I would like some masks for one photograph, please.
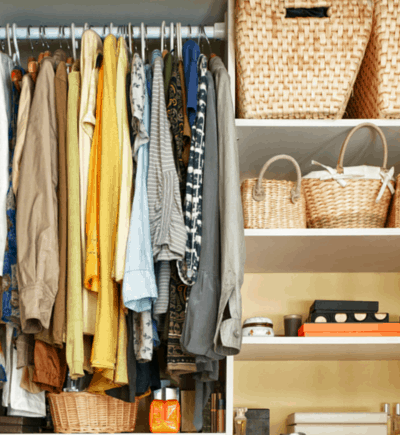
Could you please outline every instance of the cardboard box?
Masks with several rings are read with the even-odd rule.
[[[343,323],[345,324],[337,323],[304,323],[298,331],[298,336],[311,337],[336,337],[355,336],[359,337],[366,336],[364,337],[387,336],[400,336],[400,323]]]
[[[323,311],[346,312],[370,312],[374,313],[379,311],[379,302],[373,301],[351,301],[329,300],[315,300],[310,309],[310,313],[317,311]]]
[[[197,431],[193,424],[193,420],[195,405],[195,391],[188,390],[190,391],[181,391],[181,432],[189,432],[196,433]]]

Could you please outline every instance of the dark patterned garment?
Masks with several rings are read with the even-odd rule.
[[[2,287],[2,321],[7,322],[11,322],[17,325],[20,324],[20,314],[17,275],[17,251],[16,228],[16,203],[12,183],[12,171],[14,152],[16,140],[17,122],[19,102],[19,93],[13,82],[11,98],[11,118],[9,128],[9,185],[7,193],[6,207],[7,221],[7,237],[6,248],[4,257]],[[22,68],[16,67],[13,69],[20,69],[24,76],[25,71]]]
[[[207,57],[201,54],[198,60],[198,74],[199,78],[198,91],[197,113],[195,122],[192,127],[191,145],[188,169],[187,170],[186,191],[184,207],[184,217],[187,235],[186,249],[184,261],[177,261],[179,275],[183,282],[189,285],[195,285],[197,278],[201,248],[202,226],[202,200],[203,178],[204,155],[205,122],[207,98]]]
[[[184,145],[183,138],[184,122],[183,103],[181,79],[179,71],[179,64],[177,60],[173,62],[172,73],[169,85],[167,113],[173,135],[173,146],[175,162],[179,181],[182,203],[184,203],[184,201],[186,190],[186,179],[187,169],[184,163],[183,158]]]
[[[169,324],[168,337],[167,360],[167,372],[176,380],[181,374],[192,373],[196,371],[195,356],[184,352],[180,343],[183,327],[185,321],[186,303],[190,288],[182,282],[178,274],[175,262],[171,262],[170,298],[169,309]]]

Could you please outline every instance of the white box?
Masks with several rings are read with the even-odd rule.
[[[295,413],[288,416],[287,421],[287,425],[302,424],[343,424],[387,424],[387,414],[383,412],[361,413],[363,412],[353,412],[351,413]]]
[[[308,435],[388,435],[387,430],[387,425],[375,424],[356,424],[352,425],[336,424],[298,424],[294,425],[288,425],[287,429],[289,433],[294,432],[302,432]]]

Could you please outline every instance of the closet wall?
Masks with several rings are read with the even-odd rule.
[[[341,361],[317,362],[313,361],[255,362],[246,361],[234,363],[234,406],[245,406],[251,408],[271,408],[271,435],[286,433],[286,417],[293,412],[323,412],[355,411],[378,412],[383,403],[400,403],[400,361],[361,361],[351,362]],[[275,334],[284,334],[283,316],[287,314],[302,314],[305,321],[311,303],[316,299],[338,299],[379,300],[381,312],[391,312],[390,322],[399,322],[400,302],[399,294],[400,274],[379,274],[375,273],[333,274],[324,274],[246,274],[242,289],[243,307],[243,319],[255,316],[267,316],[273,321]]]

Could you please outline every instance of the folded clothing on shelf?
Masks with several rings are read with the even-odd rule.
[[[320,311],[316,311],[310,314],[306,321],[308,323],[362,323],[360,322],[369,323],[389,323],[389,313],[373,313],[367,312],[363,313],[359,312],[342,312]]]
[[[298,332],[298,337],[336,337],[355,336],[359,337],[364,336],[364,337],[387,336],[400,336],[400,323],[362,323],[304,323]]]
[[[377,313],[379,310],[379,302],[375,301],[357,301],[335,300],[315,300],[310,309],[310,313],[319,311],[342,312],[348,312],[371,313]]]

